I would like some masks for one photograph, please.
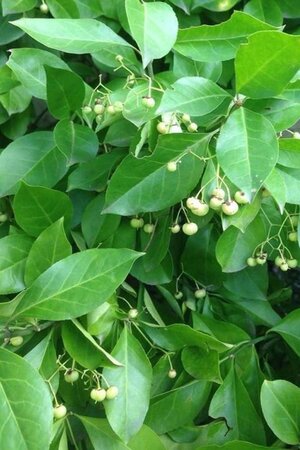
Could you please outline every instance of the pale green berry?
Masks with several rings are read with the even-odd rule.
[[[293,133],[293,137],[296,139],[300,139],[300,133],[296,131],[296,132]]]
[[[245,204],[249,203],[249,201],[245,193],[241,191],[237,191],[234,195],[234,198],[237,203],[241,204]]]
[[[175,161],[171,161],[167,163],[167,170],[170,172],[175,172],[177,169],[177,163]]]
[[[171,380],[172,379],[176,378],[177,374],[177,373],[175,369],[170,369],[168,373],[168,376]]]
[[[168,127],[166,123],[164,122],[159,122],[157,125],[157,131],[161,134],[167,134],[169,130],[168,131]]]
[[[210,208],[217,211],[221,209],[223,203],[223,199],[217,198],[219,197],[212,196],[210,199],[209,204]]]
[[[3,223],[7,221],[8,219],[8,215],[5,213],[0,213],[0,223]]]
[[[198,227],[196,223],[190,222],[191,223],[187,223],[183,224],[182,229],[183,233],[189,236],[196,234],[198,230]]]
[[[179,224],[174,224],[170,229],[173,234],[175,234],[179,233],[181,228]]]
[[[124,108],[124,106],[122,102],[120,101],[116,101],[113,106],[114,106],[116,112],[122,112]]]
[[[289,259],[288,258],[287,263],[290,269],[291,268],[296,268],[298,264],[298,263],[297,259]]]
[[[114,105],[108,105],[106,109],[106,112],[110,115],[114,115],[116,114],[116,110]]]
[[[53,415],[55,419],[60,419],[66,416],[67,412],[67,408],[62,404],[60,405],[58,405],[53,408]]]
[[[106,399],[108,400],[112,400],[116,398],[119,392],[118,388],[115,386],[110,386],[106,391]]]
[[[189,197],[188,199],[187,197],[186,204],[187,208],[192,209],[194,209],[200,207],[201,203],[201,202],[198,198],[194,197]]]
[[[97,115],[95,119],[97,124],[101,124],[101,123],[103,120],[103,116],[101,115]]]
[[[154,108],[155,104],[155,99],[152,97],[146,96],[142,98],[142,103],[144,107],[145,105],[145,107],[150,109]]]
[[[189,114],[183,114],[181,117],[182,122],[186,124],[187,124],[191,122],[191,118]]]
[[[137,229],[142,228],[144,224],[144,220],[141,218],[132,218],[130,222],[131,227]]]
[[[196,132],[198,129],[198,125],[196,123],[192,122],[188,125],[188,127],[187,128],[189,132]]]
[[[209,211],[209,207],[206,203],[202,202],[200,202],[200,204],[197,208],[193,208],[191,209],[192,213],[198,216],[203,216],[207,215]]]
[[[49,11],[48,5],[46,3],[42,3],[40,6],[40,10],[43,14],[47,14]]]
[[[116,61],[121,63],[124,59],[125,58],[121,55],[120,54],[116,55],[115,59]]]
[[[73,369],[70,369],[65,373],[64,378],[67,383],[71,383],[72,384],[78,380],[79,378],[79,373],[78,371]]]
[[[95,104],[93,109],[95,114],[100,115],[102,115],[103,114],[105,110],[105,106],[102,104],[97,104],[99,103]]]
[[[297,242],[298,239],[297,232],[290,232],[288,235],[288,237],[289,241],[293,242]]]
[[[238,204],[234,201],[227,201],[222,204],[222,209],[223,213],[230,216],[234,215],[238,212],[239,208]]]
[[[278,256],[280,255],[276,256],[275,261],[274,261],[276,266],[280,267],[281,265],[282,264],[286,262],[286,260],[280,256]]]
[[[179,299],[183,298],[183,293],[181,291],[177,291],[174,295],[174,296],[177,300],[181,300]]]
[[[131,308],[128,312],[128,317],[131,319],[135,319],[138,315],[139,314],[137,309],[133,308]]]
[[[99,389],[92,389],[92,391],[90,393],[90,398],[96,402],[101,402],[106,398],[106,394],[107,394],[106,390],[101,388],[97,388]]]
[[[280,269],[283,271],[287,271],[289,268],[289,266],[287,262],[285,262],[280,265]]]
[[[143,228],[144,232],[149,234],[153,233],[153,232],[155,228],[154,224],[148,223],[146,224],[145,224]]]
[[[21,345],[22,345],[22,344],[24,340],[22,336],[15,336],[10,338],[9,342],[12,346],[17,347]]]
[[[266,263],[267,259],[268,258],[264,255],[259,255],[256,259],[257,264],[260,265],[264,265]]]
[[[254,257],[250,257],[248,258],[247,259],[247,265],[251,267],[253,267],[257,265],[257,262],[255,258]]]
[[[217,197],[218,199],[222,199],[222,200],[224,199],[226,194],[225,195],[225,191],[221,188],[215,188],[212,192],[211,196],[213,197]]]
[[[92,108],[88,105],[84,106],[82,109],[83,113],[88,114],[90,114],[92,112]]]
[[[291,224],[296,227],[298,226],[299,216],[297,215],[295,216],[291,216],[290,219]]]
[[[194,296],[198,299],[202,299],[206,297],[206,290],[203,288],[199,289],[198,289],[194,292]]]

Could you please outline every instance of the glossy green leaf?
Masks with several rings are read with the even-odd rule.
[[[78,416],[80,420],[84,426],[93,445],[94,449],[101,448],[106,448],[112,450],[130,450],[130,448],[121,441],[115,434],[112,430],[107,421],[108,420],[91,417]]]
[[[152,368],[150,363],[143,348],[139,342],[129,331],[125,326],[113,351],[112,355],[123,363],[125,367],[113,368],[105,368],[104,375],[110,385],[115,385],[119,390],[118,396],[112,401],[107,400],[104,404],[107,418],[112,428],[119,437],[126,443],[140,430],[149,407],[152,372]]]
[[[261,115],[243,108],[240,108],[231,114],[225,124],[222,128],[218,139],[216,148],[218,160],[223,170],[230,180],[234,184],[247,194],[249,198],[259,189],[276,164],[278,157],[278,146],[277,137],[274,129],[270,122]]]
[[[104,212],[126,215],[136,214],[145,211],[155,211],[163,209],[174,204],[188,194],[198,181],[203,165],[202,161],[197,156],[203,155],[207,148],[209,135],[190,135],[184,134],[179,136],[171,135],[160,137],[156,149],[152,156],[139,159],[130,155],[123,160],[111,179],[106,196],[106,208]],[[175,172],[168,172],[167,163],[172,160],[182,160]]]
[[[131,89],[128,94],[125,101],[123,114],[126,119],[131,122],[136,126],[139,127],[148,121],[156,117],[157,115],[157,108],[159,105],[162,96],[161,92],[155,90],[150,94],[155,101],[155,107],[151,109],[144,106],[142,102],[143,97],[148,95],[149,86],[147,82],[140,82],[139,84]]]
[[[137,43],[142,55],[143,61],[143,67],[145,67],[154,59],[162,58],[169,52],[175,43],[178,29],[178,22],[175,14],[170,6],[162,2],[158,2],[142,3],[137,0],[125,0],[126,13],[131,34],[134,39]],[[160,26],[161,22],[165,22],[165,27]]]
[[[204,349],[200,347],[192,346],[183,348],[181,356],[183,366],[186,371],[192,376],[197,379],[202,380],[212,381],[218,383],[222,382],[219,365],[219,359],[217,351],[213,350]]]
[[[285,380],[281,380],[269,381],[265,380],[262,386],[261,393],[261,404],[264,417],[268,425],[276,436],[282,441],[288,444],[295,445],[299,444],[300,426],[300,413],[299,409],[300,397],[300,391],[299,387]]]
[[[70,200],[66,194],[62,192],[42,187],[36,187],[23,183],[22,183],[15,196],[13,206],[16,221],[23,230],[30,235],[36,237],[52,224],[62,217],[64,217],[66,228],[69,228],[72,214],[72,205]]]
[[[33,242],[33,240],[28,236],[21,234],[13,234],[0,239],[0,252],[1,256],[0,261],[0,294],[6,294],[20,292],[25,288],[24,275],[26,260]]]
[[[139,432],[131,438],[128,444],[131,450],[139,450],[143,447],[143,450],[166,450],[166,449],[159,437],[149,426],[143,425]]]
[[[266,266],[261,266],[257,265],[256,267],[248,267],[238,272],[232,273],[228,273],[224,281],[224,285],[227,289],[236,294],[242,297],[246,297],[250,299],[261,300],[266,300],[267,295],[268,283],[268,272]]]
[[[61,320],[74,318],[89,312],[107,300],[126,277],[134,260],[142,254],[126,249],[119,250],[113,249],[93,249],[72,255],[54,264],[36,279],[26,292],[15,312],[16,315],[28,315],[49,320]],[[81,302],[84,296],[85,302]]]
[[[52,187],[63,177],[66,172],[66,158],[55,146],[51,132],[36,132],[20,137],[6,147],[0,156],[0,196],[16,193],[20,180],[33,185]]]
[[[234,440],[232,441],[227,443],[223,445],[209,445],[201,446],[201,450],[242,450],[240,449],[247,450],[269,450],[274,447],[268,447],[255,444],[248,442],[238,440]]]
[[[43,450],[49,448],[51,436],[52,420],[52,404],[48,388],[36,370],[32,368],[30,364],[20,357],[2,348],[0,351],[0,388],[1,408],[0,412],[1,432],[1,446],[4,448]]]
[[[32,9],[36,6],[37,0],[3,0],[2,3],[3,16],[14,13],[18,13],[28,11]]]
[[[285,204],[286,204],[287,190],[287,186],[286,186],[284,178],[276,168],[274,168],[271,172],[266,179],[264,183],[264,186],[267,190],[273,197],[278,205],[281,213],[283,213]]]
[[[103,23],[99,21],[91,19],[35,19],[23,18],[14,21],[12,24],[20,28],[33,38],[47,47],[70,53],[80,54],[85,53],[93,53],[99,51],[107,44],[114,47],[117,55],[119,46],[129,46],[129,44],[115,33],[107,26]]]
[[[296,309],[288,314],[274,327],[269,331],[275,332],[281,335],[282,337],[295,352],[300,357],[300,333],[299,326],[300,310]]]
[[[249,36],[248,43],[241,46],[237,53],[235,62],[236,80],[236,88],[238,93],[254,98],[266,98],[273,97],[280,94],[299,69],[300,45],[300,37],[292,36],[286,34],[273,31],[263,31]],[[284,57],[285,64],[281,64]]]
[[[275,26],[279,26],[282,25],[282,19],[283,19],[281,10],[279,4],[275,2],[270,3],[265,0],[251,0],[244,6],[244,12],[257,18],[263,21],[271,24]]]
[[[25,271],[25,280],[27,287],[41,274],[55,263],[72,254],[72,248],[66,236],[64,229],[64,222],[62,218],[52,224],[41,233],[35,241],[31,248],[26,262]]]
[[[76,0],[47,0],[47,4],[49,8],[51,15],[56,18],[60,19],[67,18],[71,18],[75,19],[79,18],[79,11],[77,7]]]
[[[252,202],[243,206],[239,208],[238,212],[232,216],[226,216],[224,213],[222,216],[222,225],[224,230],[230,226],[234,226],[243,232],[245,232],[249,224],[254,220],[258,213],[260,209],[261,205],[261,200],[260,195],[256,195]],[[266,180],[264,184],[266,187]],[[271,175],[266,179],[268,180]]]
[[[248,36],[259,31],[266,30],[271,30],[275,28],[251,16],[240,11],[235,11],[230,18],[230,19],[217,25],[202,25],[198,27],[194,27],[180,30],[178,36],[176,43],[174,47],[176,51],[194,60],[211,62],[228,60],[234,58],[241,43],[245,42]]]
[[[299,169],[292,168],[288,168],[281,166],[277,166],[277,170],[279,175],[279,181],[281,177],[284,181],[286,194],[286,202],[299,205],[300,203],[300,186],[299,173]]]
[[[215,110],[223,101],[227,99],[229,104],[231,96],[212,81],[201,77],[184,77],[175,82],[171,87],[164,92],[158,111],[159,114],[166,112],[171,112],[175,111],[183,113],[187,113],[193,116],[200,116],[205,115]]]

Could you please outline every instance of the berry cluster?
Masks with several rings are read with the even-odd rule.
[[[177,128],[174,129],[173,124],[169,123],[164,120],[161,120],[157,125],[157,131],[161,134],[166,134],[175,132],[179,132],[177,124]],[[184,114],[179,117],[179,122],[180,122],[186,126],[188,132],[195,132],[199,129],[197,123],[191,121],[191,119],[189,115],[188,114]],[[181,128],[179,126],[180,130],[181,132]]]

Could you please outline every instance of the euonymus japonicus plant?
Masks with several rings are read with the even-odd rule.
[[[300,2],[285,0],[180,0],[158,1],[120,0],[2,0],[0,26],[0,395],[0,450],[264,450],[270,448],[300,448],[300,342],[299,275],[300,135]]]

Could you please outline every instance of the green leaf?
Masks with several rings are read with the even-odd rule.
[[[261,419],[253,404],[249,395],[245,387],[237,374],[233,364],[232,363],[231,368],[222,385],[216,391],[211,401],[209,408],[209,415],[214,418],[226,418],[227,424],[229,428],[228,434],[231,440],[238,439],[248,441],[259,444],[265,444],[265,433],[263,424]]]
[[[244,12],[272,25],[277,26],[282,25],[282,18],[283,20],[282,13],[280,7],[276,2],[268,3],[264,0],[251,0],[244,6]]]
[[[134,39],[137,43],[142,55],[144,68],[154,59],[162,58],[171,50],[176,40],[178,28],[178,22],[175,14],[170,6],[165,3],[158,1],[159,2],[142,3],[138,0],[125,0],[126,13],[131,34]],[[161,27],[162,21],[166,26]]]
[[[222,445],[215,445],[201,446],[201,450],[242,450],[240,449],[247,450],[269,450],[275,447],[269,447],[253,444],[252,443],[238,440],[234,440]],[[277,447],[280,448],[282,447]]]
[[[285,316],[275,327],[271,328],[270,332],[275,332],[281,335],[282,337],[287,343],[295,352],[300,357],[300,332],[299,328],[300,310],[296,309]]]
[[[277,171],[279,175],[279,184],[280,182],[280,178],[282,178],[285,185],[286,201],[288,203],[300,205],[300,186],[299,173],[299,169],[283,167],[284,166],[277,166]]]
[[[54,138],[57,146],[66,157],[69,165],[76,163],[85,162],[93,159],[97,155],[99,144],[96,133],[91,129],[86,126],[80,125],[66,119],[67,120],[62,120],[57,123],[54,129]]]
[[[62,119],[69,118],[71,113],[79,109],[82,105],[85,95],[85,89],[83,81],[78,75],[73,72],[63,69],[54,68],[46,65],[45,68],[47,81],[46,82],[48,107],[50,112],[55,118]],[[71,136],[73,130],[71,130]],[[72,154],[72,148],[71,150],[71,156]]]
[[[300,428],[300,391],[299,387],[285,380],[281,380],[269,381],[265,380],[262,386],[261,393],[261,403],[263,414],[268,425],[276,436],[282,441],[293,446],[299,444]]]
[[[180,30],[178,36],[174,49],[185,56],[197,61],[205,61],[210,62],[230,60],[235,57],[237,51],[241,43],[245,42],[248,36],[259,31],[266,30],[271,30],[275,28],[251,16],[240,11],[235,11],[230,18],[230,19],[217,25],[203,25]]]
[[[55,263],[72,254],[72,248],[66,236],[64,229],[64,222],[62,218],[52,224],[42,232],[35,241],[31,248],[26,262],[25,271],[25,280],[27,287],[41,274]]]
[[[249,198],[260,188],[276,164],[278,157],[278,143],[276,133],[270,122],[263,116],[247,109],[243,108],[239,108],[231,114],[225,124],[221,129],[216,148],[217,156],[219,162],[229,180],[246,193]]]
[[[109,384],[117,387],[119,391],[118,396],[112,401],[108,400],[104,402],[105,411],[109,422],[112,428],[119,437],[126,443],[138,432],[142,425],[148,409],[150,398],[150,391],[152,376],[152,368],[150,363],[143,348],[139,342],[128,330],[125,326],[113,351],[112,355],[123,363],[125,367],[111,368],[106,368],[103,373]]]
[[[154,152],[151,156],[138,159],[131,155],[127,156],[116,170],[109,184],[106,196],[106,208],[103,212],[126,215],[131,215],[146,211],[158,211],[174,204],[188,195],[198,181],[203,167],[203,162],[197,158],[205,153],[210,135],[194,135],[184,134],[179,136],[173,135],[161,136]],[[172,160],[182,160],[175,172],[168,172],[167,163]]]
[[[189,326],[184,324],[174,324],[165,327],[161,327],[154,325],[150,326],[145,324],[143,328],[155,344],[169,351],[176,351],[188,346],[198,346],[202,348],[215,350],[222,353],[232,347],[230,344],[224,343],[210,335],[195,330]]]
[[[218,383],[222,382],[219,365],[219,357],[217,351],[213,350],[204,349],[196,346],[184,347],[181,354],[181,358],[184,369],[193,377],[200,380],[212,381]]]
[[[235,62],[236,80],[236,88],[238,93],[254,98],[266,98],[273,97],[280,94],[299,69],[300,47],[300,38],[282,33],[273,31],[263,31],[249,36],[247,44],[242,44],[237,53]],[[284,57],[285,64],[281,64]]]
[[[267,190],[272,196],[278,205],[280,210],[281,214],[283,214],[284,208],[286,202],[287,190],[284,178],[279,171],[275,168],[271,171],[271,172],[266,179],[264,183],[264,186]]]
[[[144,106],[142,102],[143,97],[148,95],[149,87],[148,83],[144,81],[140,81],[138,85],[132,88],[129,92],[126,98],[124,105],[123,115],[127,120],[131,122],[138,127],[149,121],[157,116],[157,108],[160,102],[162,96],[161,92],[154,90],[152,91],[151,95],[155,101],[155,107],[151,109]]]
[[[33,48],[13,48],[11,52],[7,65],[13,72],[15,76],[27,90],[30,94],[38,98],[45,99],[47,98],[46,89],[46,75],[44,67],[45,64],[52,67],[68,70],[67,64],[57,56],[50,52]]]
[[[139,432],[131,438],[128,444],[131,450],[166,450],[166,449],[159,437],[149,426],[143,425]]]
[[[41,450],[49,449],[53,417],[51,399],[46,385],[36,370],[32,368],[30,364],[20,357],[1,347],[0,352],[0,399],[1,407],[0,412],[1,434],[1,445],[3,448]]]
[[[79,11],[77,7],[76,0],[47,0],[47,4],[49,8],[50,12],[53,17],[62,19],[65,18],[71,18],[76,19],[80,17],[79,15]]]
[[[218,61],[209,63],[209,62],[204,63],[202,62],[192,60],[189,58],[185,57],[179,53],[174,53],[173,71],[176,77],[180,78],[187,76],[197,76],[212,80],[212,81],[217,82],[222,74],[222,62]]]
[[[249,225],[244,233],[232,226],[226,229],[219,238],[216,248],[216,257],[224,272],[236,272],[243,269],[247,266],[247,258],[251,256],[253,251],[259,243],[263,242],[266,236],[266,232],[264,223],[260,216],[257,216],[255,220]]]
[[[7,14],[18,13],[28,11],[32,9],[36,6],[37,0],[3,0],[2,3],[2,11],[4,16],[9,15]]]
[[[20,137],[6,147],[0,155],[0,197],[15,193],[18,187],[20,181],[24,181],[32,185],[36,185],[50,187],[54,186],[66,173],[66,160],[64,155],[56,148],[53,140],[52,133],[48,132],[36,132]]]
[[[91,417],[78,416],[78,417],[84,426],[91,441],[94,449],[98,449],[121,450],[131,450],[131,446],[130,448],[121,441],[115,434],[112,430],[107,421],[108,420]]]
[[[67,195],[62,192],[42,187],[36,187],[23,183],[22,183],[15,196],[13,204],[15,219],[19,226],[29,235],[36,237],[43,231],[56,221],[64,216],[66,228],[69,228],[73,210],[71,202]]]
[[[70,256],[54,264],[36,279],[26,292],[16,310],[15,314],[35,317],[47,320],[60,320],[71,319],[87,313],[105,302],[126,277],[134,260],[138,258],[141,254],[128,249],[91,249]],[[81,302],[83,297],[85,301]]]
[[[250,299],[257,300],[266,300],[267,296],[268,282],[268,275],[267,266],[261,266],[257,265],[256,267],[248,267],[238,272],[232,273],[228,273],[224,281],[224,286],[230,291],[236,294],[240,297],[246,297]]]
[[[256,195],[252,202],[243,206],[239,208],[238,212],[232,216],[226,216],[224,213],[222,216],[222,225],[224,230],[228,228],[231,224],[243,232],[245,232],[249,224],[254,220],[258,213],[260,209],[261,205],[261,199],[260,195]],[[268,180],[271,175],[266,179]],[[264,184],[266,185],[266,180]]]
[[[103,23],[97,20],[89,19],[33,19],[22,18],[11,23],[20,28],[33,38],[47,47],[69,53],[79,54],[88,53],[93,53],[99,51],[108,44],[111,48],[115,48],[115,54],[117,55],[119,46],[131,47],[128,43]]]
[[[0,94],[2,94],[19,85],[19,82],[13,77],[13,73],[7,64],[4,66],[0,67]]]
[[[190,76],[188,77],[180,78],[168,89],[164,93],[157,113],[160,114],[166,112],[175,112],[187,113],[193,116],[200,116],[205,115],[215,110],[223,101],[227,99],[229,104],[231,96],[212,81],[201,77],[194,77]]]
[[[145,422],[150,427],[158,434],[162,434],[191,423],[193,419],[197,416],[205,405],[209,395],[211,387],[211,383],[196,380],[153,398]],[[176,415],[175,411],[179,412]]]
[[[1,256],[0,261],[0,293],[3,294],[16,293],[21,291],[25,288],[24,277],[25,266],[27,257],[33,242],[33,240],[28,236],[21,234],[13,234],[0,239],[0,252]]]

